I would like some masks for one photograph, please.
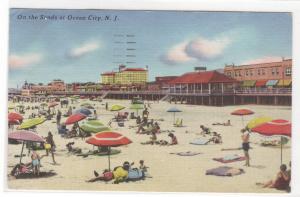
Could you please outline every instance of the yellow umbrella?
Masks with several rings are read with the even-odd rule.
[[[15,109],[15,106],[13,105],[9,105],[8,108],[10,110]]]
[[[110,110],[111,111],[119,111],[125,108],[124,106],[116,104],[117,105],[113,105]]]
[[[32,118],[34,119],[29,119],[21,124],[18,128],[19,129],[27,129],[37,125],[41,124],[47,120],[44,118]]]
[[[247,128],[250,129],[251,129],[261,124],[272,121],[273,119],[273,118],[265,116],[261,116],[263,117],[258,117],[253,119],[247,124]]]

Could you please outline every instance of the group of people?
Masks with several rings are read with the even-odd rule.
[[[210,136],[210,137],[208,141],[208,143],[210,142],[216,144],[221,144],[223,143],[221,134],[214,131],[211,131],[211,129],[203,125],[200,125],[201,132],[200,133],[203,137]]]
[[[107,169],[104,170],[101,176],[95,169],[94,172],[95,177],[91,179],[87,180],[87,182],[105,181],[107,182],[113,180],[114,180],[113,184],[117,184],[121,182],[133,180],[140,180],[146,178],[146,177],[151,178],[151,177],[148,172],[148,168],[145,164],[144,160],[140,160],[139,163],[139,167],[132,167],[134,166],[134,162],[130,163],[127,161],[124,162],[122,166],[118,166],[116,167],[111,171]]]

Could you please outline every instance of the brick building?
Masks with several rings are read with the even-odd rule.
[[[283,87],[281,86],[287,87],[291,86],[292,80],[292,59],[282,59],[282,61],[256,64],[242,65],[237,66],[233,65],[225,65],[224,72],[226,75],[240,81],[242,86],[255,87],[253,86],[259,87],[268,86]]]

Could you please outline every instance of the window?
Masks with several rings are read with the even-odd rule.
[[[250,75],[249,74],[249,71],[247,69],[246,71],[246,76]]]
[[[287,67],[289,68],[286,68],[285,73],[286,76],[291,76],[292,72],[292,71],[291,67]]]
[[[275,75],[275,68],[272,68],[272,75]]]
[[[261,70],[259,68],[257,71],[258,76],[259,75],[261,74]]]
[[[276,68],[276,75],[279,75],[279,70],[280,69]]]

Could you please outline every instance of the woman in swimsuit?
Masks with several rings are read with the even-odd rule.
[[[287,166],[284,164],[283,163],[280,167],[280,170],[277,175],[275,180],[271,180],[266,183],[260,184],[262,183],[257,183],[257,185],[262,185],[263,188],[275,188],[279,190],[288,190],[289,186],[290,178],[289,174],[287,170]]]

